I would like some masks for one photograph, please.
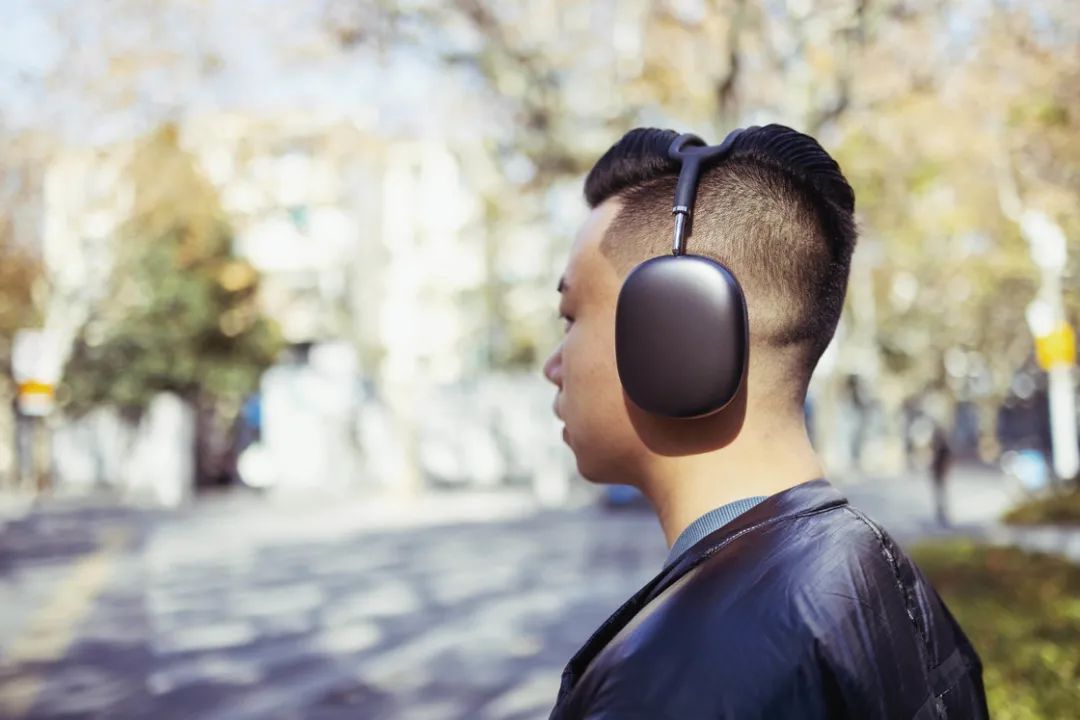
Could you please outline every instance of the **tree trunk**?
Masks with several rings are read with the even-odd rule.
[[[197,489],[206,489],[227,484],[229,478],[225,466],[225,453],[222,449],[227,449],[227,444],[223,442],[223,434],[221,430],[220,416],[215,398],[199,393],[192,403],[195,411],[195,484]]]

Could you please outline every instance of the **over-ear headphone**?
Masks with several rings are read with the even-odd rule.
[[[644,411],[668,417],[695,418],[711,415],[727,406],[736,394],[746,375],[749,345],[747,308],[742,288],[731,271],[718,262],[702,256],[686,254],[686,238],[692,234],[692,215],[702,163],[728,155],[742,130],[732,131],[719,146],[709,146],[694,134],[682,134],[673,141],[668,150],[669,157],[681,163],[672,212],[675,218],[672,256],[654,257],[633,268],[621,287],[616,308],[616,362],[621,383],[629,398]]]

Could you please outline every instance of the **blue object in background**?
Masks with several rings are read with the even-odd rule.
[[[1053,479],[1050,467],[1046,457],[1042,451],[1031,448],[1006,452],[1002,458],[1001,464],[1004,471],[1017,479],[1026,492],[1033,493],[1046,489],[1052,484]]]
[[[641,492],[635,487],[628,485],[606,485],[603,492],[604,504],[609,507],[624,507],[645,504],[645,499]]]
[[[257,392],[248,396],[243,403],[241,410],[241,416],[244,422],[251,428],[257,430],[261,430],[262,418],[262,401],[261,394]]]

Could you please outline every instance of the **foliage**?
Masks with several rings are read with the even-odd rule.
[[[15,333],[20,329],[39,326],[42,322],[40,296],[44,281],[41,259],[20,241],[16,234],[16,221],[17,207],[25,201],[25,178],[21,168],[14,164],[10,167],[0,166],[6,181],[0,188],[0,378],[10,379],[12,345]],[[12,157],[11,147],[3,147],[7,156]]]
[[[478,113],[434,119],[433,126],[467,142],[460,149],[470,186],[483,196],[485,211],[478,228],[490,238],[483,308],[492,364],[533,362],[559,339],[551,304],[553,271],[584,208],[552,200],[566,188],[578,200],[582,172],[624,130],[643,124],[695,130],[713,140],[734,125],[778,121],[812,132],[836,155],[855,186],[861,235],[838,365],[881,366],[875,388],[896,403],[932,384],[946,384],[955,397],[979,403],[987,430],[1020,365],[1033,349],[1023,310],[1040,282],[1012,213],[1001,203],[1004,187],[1014,185],[1021,208],[1044,212],[1065,228],[1073,261],[1063,281],[1068,318],[1080,323],[1075,258],[1080,257],[1080,127],[1080,70],[1074,3],[1065,1],[947,3],[940,0],[865,0],[823,3],[732,0],[507,3],[490,0],[329,0],[297,20],[321,14],[317,39],[272,11],[252,16],[253,23],[290,28],[265,48],[281,47],[281,67],[302,68],[337,49],[334,60],[370,66],[372,58],[403,55],[432,65],[466,89],[461,108],[482,108]],[[209,44],[169,53],[123,34],[101,36],[100,55],[118,59],[92,84],[74,54],[49,80],[48,88],[88,93],[88,108],[131,103],[161,77],[230,77],[230,56]],[[188,7],[175,18],[172,1],[152,12],[109,6],[110,27],[148,18],[164,27],[212,9]],[[512,255],[529,245],[541,245],[529,272],[517,272]],[[67,45],[80,48],[81,38],[71,35]]]
[[[232,255],[230,230],[212,187],[199,173],[191,157],[179,145],[176,131],[167,127],[141,142],[133,156],[128,173],[135,189],[133,213],[116,240],[117,261],[109,296],[83,328],[65,372],[69,411],[79,413],[99,404],[111,404],[136,417],[157,393],[170,390],[198,403],[228,402],[235,405],[243,395],[254,389],[263,370],[273,361],[280,343],[275,326],[260,315],[256,302],[257,275],[252,266]]]
[[[19,329],[39,326],[41,321],[39,304],[35,300],[35,285],[40,281],[42,272],[40,261],[31,253],[14,245],[0,234],[0,369],[0,375],[7,378],[11,371],[11,355],[14,336]]]
[[[976,648],[984,664],[984,677],[991,716],[1000,720],[1026,720],[1075,717],[1080,698],[1080,567],[1052,555],[1027,553],[1013,548],[980,546],[967,541],[950,541],[918,545],[912,554]]]
[[[366,8],[381,18],[379,42],[408,45],[448,66],[474,74],[485,91],[476,98],[507,118],[489,144],[497,166],[525,166],[516,183],[526,196],[578,178],[602,149],[631,126],[646,124],[695,129],[717,138],[733,124],[779,120],[818,135],[837,156],[856,189],[863,261],[853,271],[853,284],[870,290],[849,293],[848,335],[873,349],[897,399],[946,382],[954,397],[979,402],[989,429],[994,411],[1032,347],[1024,313],[1039,280],[1015,221],[1000,204],[1004,174],[1014,179],[1022,206],[1048,213],[1064,226],[1073,244],[1072,257],[1080,255],[1080,218],[1075,204],[1080,164],[1080,97],[1075,58],[1076,36],[1070,3],[942,3],[935,0],[834,3],[820,9],[804,3],[749,3],[744,0],[719,0],[691,5],[671,2],[588,4],[555,1],[534,6],[478,0],[400,4],[340,0],[340,4]],[[543,199],[533,208],[519,200],[497,204],[516,224],[544,221]],[[517,323],[531,335],[544,332],[529,314],[510,311],[497,291],[493,303],[498,322]],[[337,32],[345,46],[364,41],[358,32]],[[1078,320],[1080,295],[1067,296],[1070,318]],[[485,191],[506,199],[505,177]],[[549,271],[543,267],[537,292],[548,293]],[[500,217],[487,219],[501,238]]]
[[[1070,489],[1056,492],[1050,496],[1023,503],[1013,508],[1005,514],[1004,519],[1007,523],[1019,525],[1059,524],[1080,526],[1080,486],[1073,485]]]
[[[1072,257],[1080,251],[1080,219],[1074,207],[1080,151],[1076,123],[1080,115],[1080,96],[1075,91],[1078,68],[1058,47],[1077,42],[1067,25],[1051,22],[1056,14],[1069,12],[1065,4],[1051,3],[1038,12],[1020,6],[992,8],[962,39],[945,30],[975,10],[954,10],[950,16],[918,11],[899,27],[913,49],[933,63],[890,82],[874,71],[862,73],[852,94],[860,98],[840,124],[846,129],[839,157],[857,189],[864,239],[878,245],[874,264],[877,316],[875,335],[888,369],[913,388],[945,379],[957,397],[982,401],[988,410],[1000,404],[1015,371],[1033,351],[1024,311],[1040,281],[1016,222],[1021,211],[1035,208],[1054,216],[1072,238]],[[868,48],[864,68],[878,67],[898,52],[896,48]],[[1065,297],[1075,322],[1080,299],[1075,294]]]

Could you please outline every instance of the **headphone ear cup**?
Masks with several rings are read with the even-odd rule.
[[[685,255],[652,258],[637,266],[625,280],[619,294],[616,312],[616,363],[623,388],[634,403],[647,412],[673,418],[695,418],[710,415],[724,408],[735,396],[745,376],[749,345],[747,312],[744,294],[734,275],[721,264],[702,256]]]

